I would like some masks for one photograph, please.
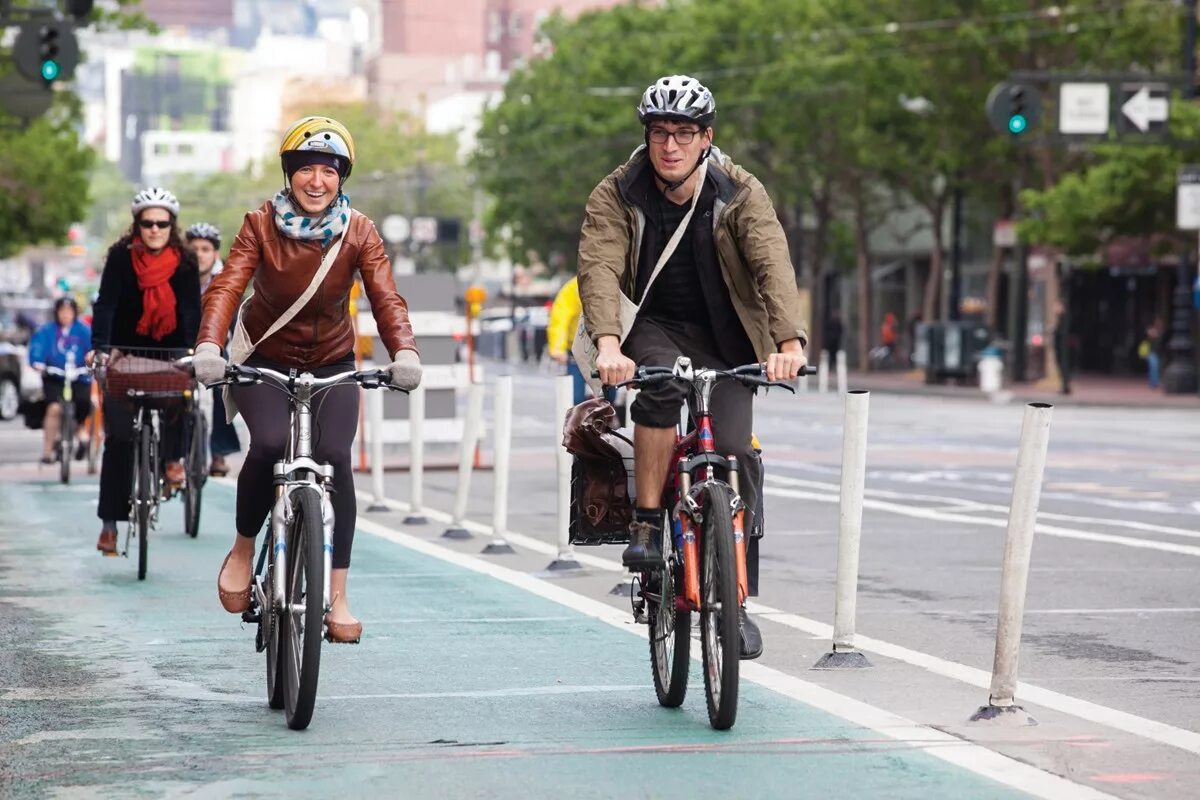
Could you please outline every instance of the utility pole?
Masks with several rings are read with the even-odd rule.
[[[953,188],[951,276],[948,294],[948,321],[960,321],[961,293],[962,230],[963,198],[962,179],[961,174],[956,174]]]
[[[1166,394],[1196,393],[1198,386],[1192,325],[1193,318],[1190,258],[1193,245],[1189,243],[1184,248],[1179,261],[1176,287],[1173,298],[1171,333],[1167,346],[1167,364],[1162,376],[1163,389]],[[1195,95],[1197,28],[1197,0],[1185,0],[1186,12],[1183,60],[1185,77],[1184,96],[1190,101]]]

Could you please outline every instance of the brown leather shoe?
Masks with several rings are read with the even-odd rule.
[[[232,555],[232,551],[225,557],[218,575],[218,593],[221,604],[228,613],[240,614],[250,609],[252,596],[250,584],[243,591],[230,592],[222,589],[220,583],[220,577]]]
[[[108,528],[103,528],[99,536],[97,543],[97,549],[106,556],[111,555],[117,555],[117,538],[116,531]]]
[[[176,487],[182,486],[185,480],[185,470],[182,461],[171,461],[166,464],[164,472],[166,482]]]
[[[331,643],[337,643],[356,644],[360,642],[362,631],[362,624],[358,621],[351,623],[337,623],[325,618],[326,630],[325,639]]]

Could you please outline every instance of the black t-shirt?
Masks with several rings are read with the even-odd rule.
[[[708,310],[700,283],[695,253],[695,230],[698,214],[694,213],[677,246],[650,288],[643,312],[647,316],[658,320],[708,322]],[[679,205],[669,199],[660,190],[650,193],[646,215],[648,228],[652,229],[654,235],[645,237],[639,270],[646,282],[671,238],[687,213],[691,203]]]

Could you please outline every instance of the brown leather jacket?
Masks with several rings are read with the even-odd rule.
[[[291,321],[257,347],[255,354],[287,366],[310,369],[336,361],[354,350],[354,335],[348,309],[350,292],[356,272],[360,274],[384,345],[392,359],[401,349],[417,350],[405,301],[398,293],[384,246],[370,218],[354,213],[344,234],[346,238],[333,266],[311,300]],[[202,298],[202,317],[197,343],[211,342],[223,347],[246,286],[253,280],[253,296],[247,301],[243,319],[251,342],[256,341],[305,291],[319,267],[323,254],[320,243],[289,238],[279,233],[273,220],[273,204],[269,202],[247,214],[221,273],[215,277]]]

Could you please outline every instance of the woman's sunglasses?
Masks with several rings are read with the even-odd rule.
[[[167,229],[171,227],[172,223],[170,220],[161,221],[145,220],[140,220],[138,223],[142,229],[147,230],[156,227],[160,229]]]

